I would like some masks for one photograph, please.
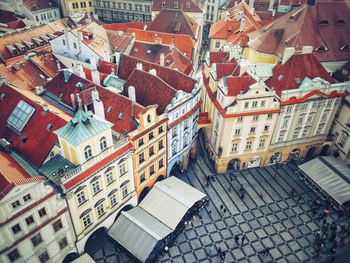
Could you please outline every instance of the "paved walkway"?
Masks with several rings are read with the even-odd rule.
[[[176,239],[175,243],[170,247],[169,251],[160,257],[160,262],[190,263],[195,262],[221,262],[217,251],[219,247],[226,252],[226,262],[318,262],[326,260],[327,256],[315,257],[315,233],[322,228],[321,210],[313,217],[312,202],[316,197],[303,182],[299,180],[294,171],[297,166],[288,164],[278,169],[276,179],[274,167],[248,169],[243,171],[235,172],[236,178],[232,182],[229,174],[219,175],[207,185],[205,176],[213,174],[206,162],[200,160],[196,163],[191,165],[187,173],[181,179],[207,194],[210,199],[210,204],[200,212],[201,219],[195,218]],[[131,262],[125,255],[121,254],[119,249],[108,242],[104,248],[92,255],[97,262]],[[336,214],[332,209],[327,219],[329,223],[338,219]],[[242,245],[241,238],[237,244],[234,236],[242,238],[243,234],[246,238]],[[260,252],[269,247],[269,255],[263,256]],[[241,200],[240,187],[244,188],[244,200]],[[341,219],[337,225],[344,225],[349,223]],[[294,187],[297,193],[293,197],[290,193]]]

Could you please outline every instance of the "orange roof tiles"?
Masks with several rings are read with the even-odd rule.
[[[129,28],[136,29],[138,29],[143,30],[148,23],[142,22],[125,22],[125,23],[107,24],[103,25],[103,28],[107,29],[105,30],[120,31],[127,32]]]
[[[243,94],[248,91],[250,86],[256,82],[252,77],[248,76],[231,76],[233,77],[228,77],[225,79],[227,87],[227,96],[236,96],[242,92]]]
[[[57,65],[59,63],[61,68],[64,68],[64,66],[58,61],[54,55],[50,52],[51,53],[47,53],[44,55],[39,55],[30,57],[30,60],[39,68],[52,78],[56,75],[59,69]]]
[[[120,52],[124,53],[127,49],[132,43],[134,37],[130,34],[124,33],[119,34],[121,33],[115,31],[107,30],[107,34],[109,41],[110,44],[112,48],[115,52]]]

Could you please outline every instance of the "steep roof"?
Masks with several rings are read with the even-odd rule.
[[[160,116],[165,110],[166,106],[170,104],[172,99],[176,96],[176,90],[170,86],[158,77],[151,74],[147,72],[135,69],[128,79],[124,85],[124,95],[127,96],[127,91],[129,86],[135,87],[136,99],[137,102],[144,106],[158,105],[157,112]]]
[[[191,0],[154,0],[152,3],[152,11],[160,11],[166,8],[172,9],[176,8],[181,10],[184,12],[202,12],[198,5]],[[175,4],[175,3],[177,3],[177,8]]]
[[[93,116],[92,112],[86,112],[81,109],[79,109],[74,116],[73,119],[64,126],[54,132],[58,136],[69,142],[71,144],[75,146],[79,145],[88,140],[112,127],[112,124],[103,120],[98,119]]]
[[[163,9],[154,19],[147,27],[147,31],[148,30],[167,33],[176,34],[190,35],[193,39],[197,39],[198,24],[181,10],[169,9]]]
[[[51,8],[59,8],[54,0],[23,0],[23,3],[28,9],[29,10],[33,12],[34,11],[38,11]]]
[[[39,55],[30,57],[30,59],[34,64],[51,77],[57,76],[56,75],[59,69],[57,65],[58,64],[60,64],[60,68],[64,68],[63,64],[58,61],[54,55],[50,52],[48,53],[43,54],[45,55]]]
[[[245,94],[244,93],[249,90],[249,87],[256,82],[251,76],[230,76],[232,77],[228,77],[224,78],[227,88],[227,96],[236,96],[241,93]]]
[[[274,89],[280,97],[283,91],[293,89],[298,89],[302,81],[307,77],[311,79],[319,77],[331,83],[335,83],[334,79],[329,75],[325,69],[317,59],[314,54],[305,54],[303,55],[295,55],[290,58],[285,64],[277,64],[273,70],[273,76],[266,81],[267,86]]]
[[[253,39],[249,44],[250,47],[260,52],[272,54],[282,57],[286,47],[291,47],[300,48],[303,46],[312,46],[316,50],[315,55],[320,62],[331,61],[340,61],[350,59],[350,43],[349,32],[350,30],[349,1],[316,1],[315,6],[305,4],[300,7],[293,10],[289,13],[277,19],[257,32],[250,35]]]
[[[0,94],[3,94],[0,103],[0,137],[6,138],[11,143],[12,147],[16,151],[38,168],[44,162],[57,140],[57,136],[52,131],[61,127],[67,122],[51,111],[44,111],[41,105],[23,95],[10,86],[4,84],[0,88]],[[9,125],[7,120],[20,101],[23,101],[34,108],[34,112],[20,133],[16,132]]]
[[[229,52],[219,51],[215,51],[217,52],[210,52],[209,60],[210,64],[210,66],[214,63],[221,63],[226,62],[229,57]]]
[[[133,35],[126,33],[122,32],[118,32],[110,30],[106,30],[109,41],[110,44],[114,52],[120,52],[124,53],[129,46],[131,45],[134,38]]]
[[[236,63],[220,63],[216,64],[216,72],[217,78],[218,80],[222,78],[222,77],[231,76],[238,76],[240,72],[240,68],[239,64],[235,62]]]
[[[165,82],[170,86],[178,90],[181,90],[188,93],[191,93],[197,81],[193,79],[178,71],[165,67],[156,64],[150,63],[140,59],[125,55],[122,56],[119,68],[119,72],[118,74],[121,79],[127,80],[132,73],[136,67],[137,63],[141,63],[144,71],[149,71],[155,68],[157,76]]]
[[[148,23],[142,22],[126,22],[124,23],[106,24],[102,26],[107,30],[118,31],[128,32],[126,31],[130,28],[143,30]]]

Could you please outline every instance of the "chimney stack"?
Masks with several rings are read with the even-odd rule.
[[[142,63],[137,63],[136,65],[136,69],[143,71],[141,70],[143,70],[143,66]]]
[[[269,2],[269,6],[268,11],[273,11],[274,4],[274,0],[270,0]]]
[[[245,27],[245,20],[243,17],[240,22],[240,32],[243,32]]]
[[[129,86],[128,89],[128,95],[132,102],[131,115],[132,119],[134,116],[134,105],[136,101],[136,97],[135,88],[134,86]]]
[[[75,95],[74,94],[70,94],[72,106],[75,110],[76,107],[75,98]]]
[[[97,64],[96,59],[92,54],[90,57],[90,63],[91,67],[93,70],[97,70]]]
[[[79,94],[76,94],[77,98],[78,109],[81,110],[82,108],[82,102],[80,98]]]
[[[105,120],[105,114],[103,102],[99,99],[99,94],[95,86],[92,92],[92,96],[93,104],[95,115],[104,120]]]
[[[254,0],[249,0],[249,8],[251,13],[254,13]]]
[[[92,80],[95,84],[99,85],[101,84],[100,81],[100,75],[99,71],[98,71],[94,69],[92,71],[91,69]]]
[[[164,66],[165,58],[164,53],[161,53],[160,56],[160,66]]]

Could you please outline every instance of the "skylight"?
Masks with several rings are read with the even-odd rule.
[[[22,100],[21,99],[7,120],[7,124],[9,125],[16,130],[16,131],[21,132],[27,123],[30,118],[33,114],[35,110],[34,108]]]

